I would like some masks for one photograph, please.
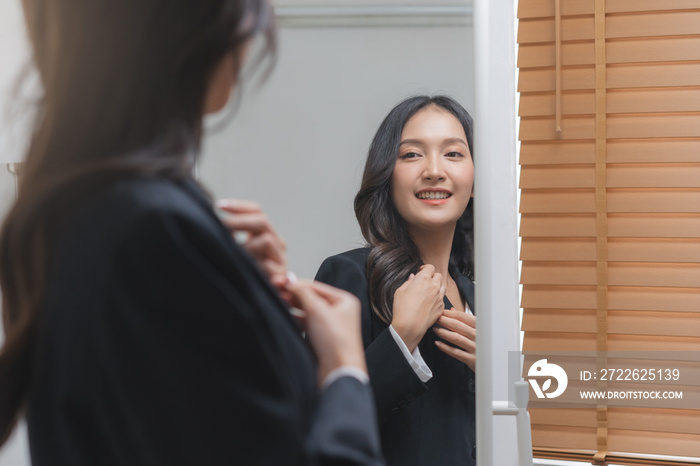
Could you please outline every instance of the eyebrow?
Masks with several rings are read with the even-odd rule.
[[[443,144],[449,144],[460,143],[467,147],[469,145],[461,138],[449,138],[442,141]],[[408,144],[424,145],[424,141],[417,139],[406,139],[402,141],[401,140],[400,145]]]

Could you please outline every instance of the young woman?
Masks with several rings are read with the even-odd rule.
[[[230,204],[225,208],[236,215],[226,223],[252,231],[247,252],[234,242],[191,173],[201,140],[203,114],[221,109],[229,98],[253,35],[264,33],[268,52],[274,51],[274,28],[271,8],[266,0],[23,0],[33,54],[44,90],[17,202],[6,219],[0,235],[0,271],[6,339],[0,355],[0,445],[6,440],[19,417],[26,413],[33,465],[172,465],[177,464],[382,465],[361,341],[359,305],[351,294],[309,282],[285,282],[284,244],[250,204]],[[304,321],[315,361],[286,305],[268,278],[306,315]]]
[[[370,379],[375,393],[383,449],[388,465],[475,465],[475,318],[473,314],[473,213],[471,201],[474,172],[472,157],[472,119],[460,104],[445,96],[408,98],[392,110],[380,126],[369,149],[361,187],[355,199],[355,212],[368,247],[350,251],[325,259],[316,279],[352,292],[362,302],[362,330]]]

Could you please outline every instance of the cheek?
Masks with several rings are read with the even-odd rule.
[[[413,186],[406,170],[395,169],[392,176],[391,187],[391,193],[394,204],[397,209],[401,213],[403,206],[407,204],[410,197],[413,196]]]
[[[397,167],[393,171],[391,183],[391,190],[393,195],[399,196],[406,191],[407,179],[407,175],[406,171],[401,169]]]
[[[461,194],[464,199],[468,202],[471,196],[473,191],[474,177],[474,166],[470,163],[462,169],[455,173],[455,180],[461,188]]]
[[[472,190],[474,182],[474,168],[473,163],[469,163],[462,171],[461,176],[461,182],[463,186],[468,186],[470,194]]]

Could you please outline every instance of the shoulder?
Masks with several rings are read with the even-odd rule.
[[[330,275],[334,276],[338,274],[360,274],[363,278],[365,274],[367,259],[371,248],[366,247],[351,250],[326,258],[321,265],[318,272],[317,277]]]
[[[362,299],[366,296],[368,287],[365,272],[367,259],[370,249],[368,248],[358,248],[329,257],[323,261],[314,279],[326,283],[351,292]]]
[[[65,219],[57,239],[57,253],[67,258],[84,257],[87,262],[106,265],[111,261],[110,257],[118,258],[128,251],[138,254],[165,256],[185,247],[189,250],[198,249],[199,253],[216,257],[220,256],[223,248],[229,249],[230,238],[203,194],[195,192],[183,182],[157,178],[135,178],[119,181],[105,187],[75,208]]]
[[[185,181],[178,181],[156,178],[134,178],[117,183],[106,190],[102,202],[111,207],[118,208],[123,220],[130,221],[135,221],[155,214],[160,215],[188,218],[193,220],[208,221],[212,220],[212,210],[202,192],[197,192],[193,182]]]
[[[204,234],[209,230],[209,236],[220,236],[220,224],[203,193],[198,191],[193,182],[143,177],[120,181],[107,188],[96,197],[94,202],[86,206],[79,218],[88,219],[99,227],[111,229],[117,238],[128,238],[137,235],[159,234],[164,228],[170,231],[177,229],[188,235],[198,232]]]

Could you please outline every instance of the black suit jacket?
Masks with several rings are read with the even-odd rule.
[[[388,464],[392,466],[431,466],[474,465],[475,427],[475,386],[474,373],[464,364],[441,352],[435,345],[436,335],[430,329],[419,344],[421,354],[434,375],[427,383],[422,383],[399,349],[386,324],[371,311],[367,279],[365,273],[369,248],[361,248],[330,257],[323,262],[317,274],[318,280],[349,291],[359,298],[362,304],[362,327],[368,367],[379,417],[382,447]],[[474,288],[472,282],[455,270],[449,270],[463,297],[474,311]],[[453,307],[445,297],[446,308]]]
[[[104,189],[70,215],[57,236],[45,304],[42,311],[36,374],[27,412],[31,456],[34,465],[338,465],[382,465],[370,388],[350,377],[341,378],[320,395],[316,391],[316,365],[285,305],[248,255],[232,239],[195,183],[141,178],[119,182]]]

